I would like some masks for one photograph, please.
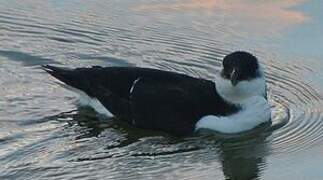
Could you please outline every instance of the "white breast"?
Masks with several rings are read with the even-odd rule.
[[[218,132],[225,133],[238,133],[250,130],[255,127],[261,124],[270,120],[271,114],[270,107],[267,101],[264,97],[259,96],[255,96],[247,99],[241,102],[242,109],[238,112],[232,115],[228,116],[219,116],[209,115],[202,118],[198,121],[195,127],[195,130],[204,129],[210,129]]]

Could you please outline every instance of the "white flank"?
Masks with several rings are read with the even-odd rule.
[[[73,87],[66,85],[64,87],[74,92],[79,96],[78,103],[83,106],[89,106],[93,108],[96,112],[107,117],[113,117],[113,114],[103,106],[99,100],[95,98],[92,98],[82,91]]]
[[[84,95],[82,94],[83,95],[78,94],[80,95],[79,103],[84,106],[89,106],[93,108],[96,112],[103,115],[107,117],[113,117],[113,115],[110,111],[106,109],[98,99],[89,97],[89,96],[84,93]]]

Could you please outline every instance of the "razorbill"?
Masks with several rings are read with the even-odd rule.
[[[115,116],[119,119],[127,122],[136,127],[147,129],[160,130],[175,135],[186,135],[194,132],[200,129],[210,129],[222,133],[237,133],[249,130],[257,126],[262,123],[269,121],[271,116],[270,107],[267,101],[265,77],[256,57],[247,52],[242,51],[238,51],[225,56],[223,60],[223,69],[216,76],[215,82],[203,79],[191,77],[187,75],[178,73],[148,68],[130,67],[103,67],[97,66],[89,68],[82,68],[70,69],[46,65],[42,67],[50,74],[67,85],[76,89],[84,95],[88,95],[88,104],[101,113]]]

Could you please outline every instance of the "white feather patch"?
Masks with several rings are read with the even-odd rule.
[[[195,130],[204,129],[210,129],[218,132],[225,133],[238,133],[250,130],[261,124],[270,120],[271,114],[270,107],[267,101],[264,97],[258,96],[254,96],[241,102],[242,111],[241,109],[239,112],[229,116],[217,116],[211,115],[205,116],[198,121],[195,127]]]
[[[223,98],[229,102],[235,103],[239,103],[244,100],[253,96],[261,96],[265,97],[266,93],[266,84],[265,79],[262,73],[261,72],[261,76],[251,80],[240,81],[236,86],[233,86],[230,80],[226,79],[224,79],[221,75],[217,74],[215,82],[216,82],[216,87],[217,93],[219,93]]]
[[[225,79],[219,74],[217,74],[216,79],[216,89],[218,94],[227,101],[233,103],[242,107],[242,109],[236,113],[228,116],[218,116],[210,115],[202,117],[197,123],[195,127],[196,130],[201,129],[209,129],[223,133],[238,133],[250,130],[255,127],[261,124],[270,120],[271,116],[271,112],[269,104],[265,98],[266,94],[266,84],[264,76],[261,69],[259,70],[260,76],[252,80],[246,81],[241,81],[234,87],[229,79]]]
[[[129,94],[133,94],[132,93],[136,84],[140,79],[141,81],[141,77],[140,77],[136,79],[133,83],[130,89],[130,90]]]
[[[83,106],[89,106],[93,108],[96,112],[107,117],[113,117],[113,115],[109,110],[105,108],[99,100],[95,98],[92,98],[89,96],[84,92],[76,88],[64,84],[63,86],[68,89],[74,92],[79,96],[78,101],[79,104]]]

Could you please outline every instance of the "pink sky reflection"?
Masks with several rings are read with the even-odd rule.
[[[294,25],[301,24],[309,20],[307,16],[301,12],[291,8],[302,4],[307,0],[286,0],[282,1],[274,0],[263,1],[249,0],[178,0],[173,3],[165,2],[150,4],[144,4],[134,8],[139,11],[165,11],[169,12],[176,11],[196,11],[208,16],[216,15],[218,13],[225,12],[221,18],[224,18],[228,24],[233,23],[240,28],[248,30],[248,28],[257,28],[257,34],[270,33],[278,33],[282,30]]]

